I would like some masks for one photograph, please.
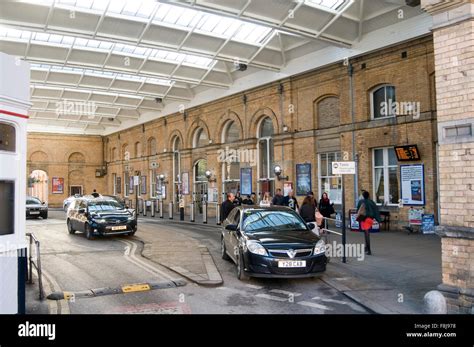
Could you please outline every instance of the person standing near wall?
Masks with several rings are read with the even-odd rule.
[[[283,205],[283,201],[284,197],[280,188],[279,187],[276,191],[276,193],[272,200],[272,205],[276,205],[279,206]]]
[[[283,203],[284,206],[287,206],[294,210],[298,212],[299,208],[298,202],[296,198],[295,199],[293,190],[291,190],[287,193],[289,194],[284,198]]]
[[[221,221],[224,221],[228,216],[232,210],[236,205],[234,203],[235,197],[233,193],[227,193],[227,199],[222,203],[221,208],[222,213],[221,217]]]
[[[360,200],[357,207],[357,220],[359,221],[360,227],[364,232],[365,236],[365,245],[366,249],[365,251],[367,255],[371,255],[370,238],[370,230],[373,224],[374,220],[380,222],[381,220],[379,211],[377,206],[374,201],[369,198],[370,196],[368,192],[364,190],[363,195],[363,200]]]

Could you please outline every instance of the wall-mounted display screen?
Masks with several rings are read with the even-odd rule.
[[[3,235],[14,234],[14,218],[15,198],[14,187],[15,185],[13,181],[0,180],[0,236]]]
[[[0,151],[16,152],[16,130],[14,126],[0,122]]]

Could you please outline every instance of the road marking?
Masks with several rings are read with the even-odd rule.
[[[325,311],[327,310],[332,311],[333,309],[324,305],[320,304],[318,304],[306,301],[299,301],[301,302],[297,302],[297,304],[314,308],[320,309]]]
[[[287,290],[273,289],[269,292],[280,294],[283,294],[289,296],[297,297],[302,295],[301,293],[286,291]]]
[[[284,298],[277,296],[261,293],[263,294],[256,294],[255,296],[259,298],[267,299],[282,302],[289,302],[289,298]]]
[[[135,253],[137,248],[137,246],[135,242],[124,240],[118,240],[121,242],[127,245],[127,246],[131,247],[130,252],[126,252],[129,254],[124,253],[124,258],[128,261],[132,263],[146,271],[156,276],[160,277],[160,276],[165,278],[169,280],[173,280],[173,277],[172,277],[164,272],[138,258],[137,257]]]
[[[214,288],[218,290],[223,290],[228,291],[246,296],[250,294],[247,291],[223,286],[221,286],[219,287]]]
[[[332,299],[329,298],[313,297],[312,300],[319,300],[325,302],[336,303],[338,304],[349,305],[349,303],[345,301]]]
[[[262,286],[253,285],[249,284],[244,285],[249,288],[259,290],[263,288]]]

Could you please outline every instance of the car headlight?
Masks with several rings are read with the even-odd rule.
[[[249,251],[254,254],[265,256],[267,256],[268,255],[266,250],[260,243],[252,241],[248,241],[246,246]]]
[[[95,219],[94,221],[97,223],[101,224],[106,223],[106,219]]]
[[[326,245],[324,241],[325,240],[319,240],[315,246],[314,251],[314,255],[324,254],[326,251]]]

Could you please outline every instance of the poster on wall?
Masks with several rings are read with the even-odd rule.
[[[52,194],[63,194],[64,192],[64,178],[54,177],[52,179]]]
[[[240,179],[241,195],[251,195],[252,191],[252,168],[241,168],[240,173]]]
[[[305,164],[296,164],[296,195],[300,196],[304,196],[305,195],[310,191],[312,190],[311,185],[312,187],[311,176],[311,164],[307,163],[303,163]]]
[[[183,172],[181,176],[182,182],[182,195],[188,195],[190,194],[189,187],[189,173],[187,172]]]
[[[293,190],[293,182],[285,182],[283,185],[283,192],[284,196],[288,196],[289,191],[292,190]]]
[[[414,164],[412,165],[401,165],[400,168],[401,194],[403,205],[416,205],[421,206],[425,205],[425,199],[424,176],[424,164]]]

